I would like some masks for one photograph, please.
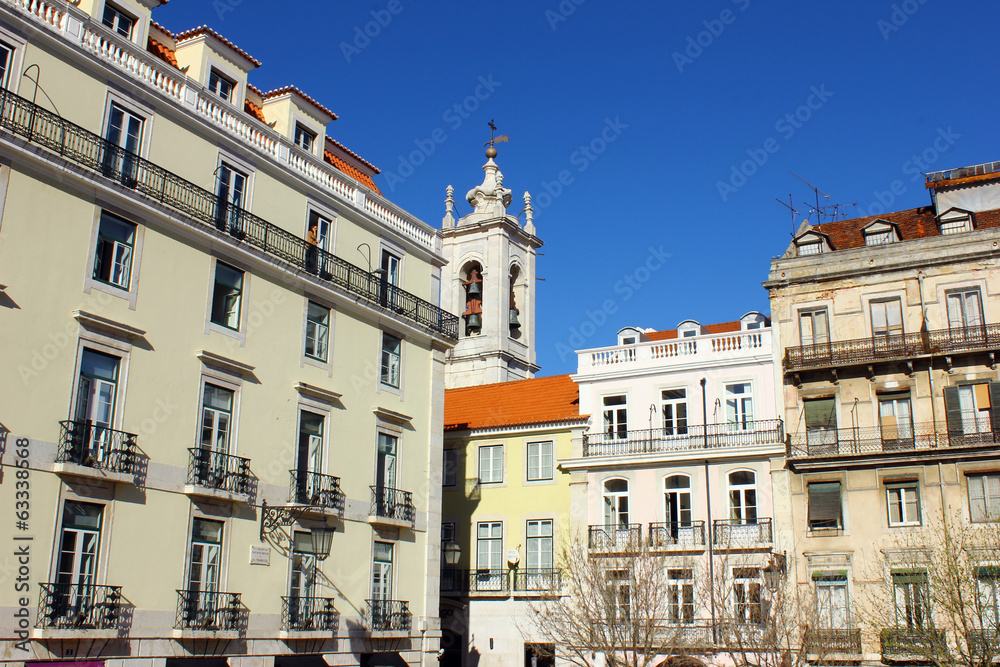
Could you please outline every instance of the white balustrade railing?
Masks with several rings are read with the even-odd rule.
[[[654,341],[596,349],[578,351],[578,371],[583,372],[610,367],[626,367],[659,366],[735,359],[744,356],[755,356],[771,353],[771,333],[770,328],[674,339],[664,341]]]
[[[110,64],[137,82],[155,89],[180,104],[192,105],[196,114],[256,151],[284,164],[317,186],[356,207],[424,247],[435,250],[435,231],[429,226],[422,223],[374,192],[364,192],[364,206],[358,206],[360,190],[354,182],[318,158],[292,149],[292,143],[280,134],[206,92],[203,87],[138,46],[125,40],[81,12],[69,10],[66,4],[58,0],[0,0],[0,4],[14,8],[70,42],[77,42],[82,49],[99,60]]]

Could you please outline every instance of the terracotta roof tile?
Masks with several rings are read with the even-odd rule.
[[[261,96],[265,101],[271,98],[279,96],[289,92],[293,92],[320,111],[330,116],[335,120],[339,117],[333,111],[322,105],[317,101],[293,85],[290,85],[269,91]]]
[[[150,37],[147,44],[147,51],[175,68],[180,69],[174,51]]]
[[[938,227],[934,207],[929,205],[916,208],[873,216],[869,216],[826,223],[812,228],[812,230],[827,235],[833,251],[862,247],[866,246],[862,229],[874,221],[879,219],[897,224],[902,242],[920,238],[940,236],[940,231]],[[1000,209],[973,213],[974,225],[976,229],[980,229],[1000,226]]]
[[[247,88],[262,98],[263,98],[263,92],[258,88],[251,83],[247,82]]]
[[[542,424],[573,420],[582,422],[586,417],[579,415],[579,388],[568,374],[495,384],[445,390],[445,430],[461,430],[504,426]]]
[[[740,321],[701,325],[703,334],[714,334],[741,331],[742,325]],[[646,336],[652,341],[656,341],[674,339],[678,337],[677,329],[646,333]]]
[[[340,149],[359,161],[366,166],[373,170],[376,174],[380,174],[380,169],[357,154],[339,142],[327,136],[327,141],[331,142]]]
[[[207,34],[215,38],[249,61],[256,67],[260,67],[262,63],[251,55],[223,36],[206,25],[203,25],[198,27],[185,31],[176,35],[176,39],[178,43],[203,34]]]
[[[328,150],[324,150],[324,160],[339,170],[368,188],[381,195],[381,192],[370,175],[357,168]]]
[[[155,21],[151,20],[150,25],[171,38],[177,38],[174,34],[163,26]]]
[[[245,105],[244,103],[245,112],[262,123],[267,124],[267,122],[260,107],[252,103],[249,99],[245,99]]]

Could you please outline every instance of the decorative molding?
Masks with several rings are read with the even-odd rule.
[[[379,418],[392,423],[403,425],[412,421],[412,417],[398,412],[381,407],[377,407],[373,409],[373,413]]]
[[[331,391],[302,382],[296,382],[294,386],[295,390],[304,396],[332,405],[341,399],[342,394]]]
[[[243,376],[248,375],[252,375],[255,367],[222,356],[202,349],[196,351],[196,357],[202,361],[202,363],[219,367],[233,374]]]
[[[132,341],[145,337],[146,331],[80,310],[74,310],[73,317],[85,328],[106,333],[118,338],[126,339]]]

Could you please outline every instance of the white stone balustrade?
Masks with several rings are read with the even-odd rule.
[[[645,367],[660,368],[671,366],[690,366],[702,364],[715,364],[771,355],[772,338],[770,328],[700,336],[584,350],[578,352],[578,373],[606,371],[613,367],[632,370]]]

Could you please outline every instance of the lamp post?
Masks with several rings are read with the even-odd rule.
[[[449,541],[443,546],[444,558],[446,565],[453,567],[457,565],[460,559],[461,554],[461,550],[459,545],[453,541]]]

